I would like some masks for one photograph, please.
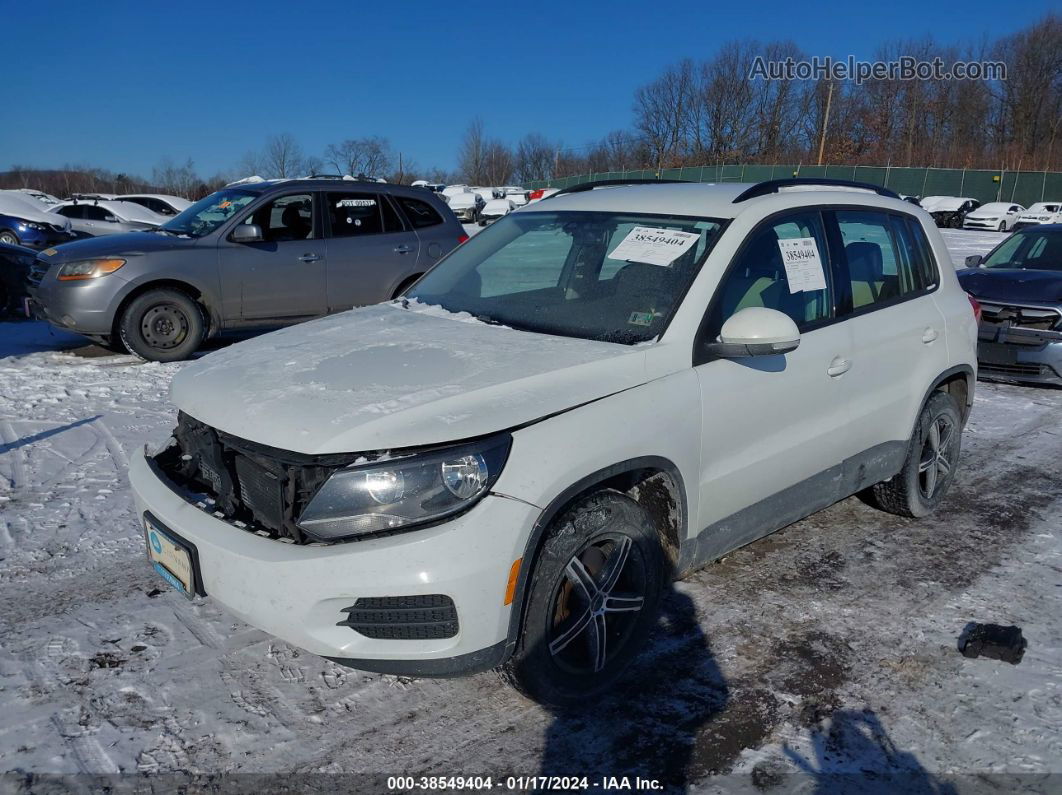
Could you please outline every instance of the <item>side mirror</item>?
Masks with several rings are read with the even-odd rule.
[[[965,266],[968,268],[977,268],[981,266],[983,259],[983,255],[970,255],[965,258]]]
[[[800,333],[794,321],[788,316],[777,310],[760,307],[748,307],[737,312],[724,322],[717,342],[707,343],[708,352],[720,358],[741,358],[751,356],[776,355],[787,353],[796,349],[800,341]]]
[[[263,233],[261,227],[255,224],[241,224],[235,228],[230,237],[232,242],[244,244],[263,241]]]

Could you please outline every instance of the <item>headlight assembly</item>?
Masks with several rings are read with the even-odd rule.
[[[511,436],[504,434],[476,442],[396,459],[353,465],[333,473],[312,498],[298,519],[297,525],[313,538],[322,541],[342,540],[382,531],[402,529],[435,521],[467,509],[484,496],[500,475],[511,445]]]
[[[92,259],[67,262],[62,265],[57,274],[57,279],[61,281],[95,279],[114,272],[125,264],[126,260],[118,258],[108,258],[104,259]]]

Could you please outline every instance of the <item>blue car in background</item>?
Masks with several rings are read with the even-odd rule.
[[[963,288],[980,303],[981,314],[978,345],[979,376],[996,380],[1062,385],[1062,224],[1043,224],[1023,228],[1003,241],[985,257],[974,255],[966,259],[967,268],[959,271],[958,276]]]
[[[77,237],[72,233],[69,219],[47,212],[47,207],[36,200],[14,191],[0,191],[0,243],[23,246],[35,249],[42,249],[72,241]]]

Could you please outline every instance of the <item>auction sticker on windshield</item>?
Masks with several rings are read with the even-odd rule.
[[[146,516],[144,522],[149,560],[157,572],[172,586],[191,599],[195,594],[193,564],[189,550],[161,528],[158,524]]]
[[[790,293],[827,289],[823,267],[815,239],[811,237],[778,240],[778,245],[781,252]]]
[[[608,255],[609,259],[663,266],[668,266],[698,242],[700,234],[667,229],[635,226],[618,246]]]

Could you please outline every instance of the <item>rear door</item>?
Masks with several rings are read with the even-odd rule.
[[[325,314],[326,259],[325,242],[320,232],[320,221],[314,207],[315,193],[304,191],[275,197],[251,211],[241,220],[240,224],[256,224],[262,229],[263,241],[253,243],[234,243],[229,235],[219,243],[219,265],[223,291],[227,297],[237,295],[240,308],[238,322],[251,325],[283,324]]]
[[[328,252],[327,295],[329,311],[335,312],[391,299],[402,284],[416,273],[420,244],[415,232],[407,227],[387,195],[363,190],[336,190],[323,193]]]
[[[416,268],[419,273],[425,273],[450,251],[459,244],[463,229],[458,225],[453,223],[447,224],[439,211],[428,202],[413,197],[395,196],[395,200],[408,222],[416,232],[420,246]]]
[[[939,273],[917,219],[885,210],[852,208],[832,211],[834,239],[841,267],[839,298],[853,341],[852,365],[848,384],[851,390],[852,422],[849,432],[851,443],[861,452],[876,448],[897,455],[906,450],[888,442],[907,442],[926,390],[948,365],[944,317],[932,297],[939,285]]]

